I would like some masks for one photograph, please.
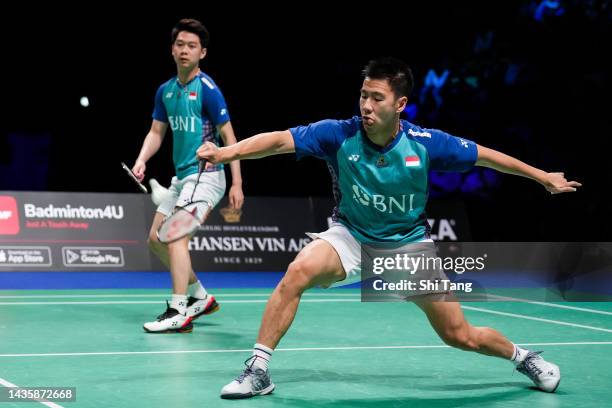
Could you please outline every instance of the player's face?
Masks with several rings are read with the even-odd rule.
[[[404,108],[407,101],[406,97],[397,98],[386,79],[371,79],[366,77],[361,88],[360,109],[363,125],[366,131],[371,132],[375,132],[380,129],[385,129],[396,120],[397,116]]]
[[[206,49],[202,48],[200,40],[197,34],[184,31],[180,31],[172,47],[172,54],[176,64],[179,69],[191,70],[198,65],[200,60],[203,59],[206,54]]]

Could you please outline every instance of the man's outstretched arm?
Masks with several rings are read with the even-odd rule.
[[[491,168],[504,173],[522,176],[529,178],[543,185],[551,194],[555,194],[569,192],[574,192],[583,185],[576,181],[570,181],[566,180],[563,172],[553,172],[549,173],[529,165],[515,158],[495,150],[478,145],[478,158],[475,165]]]
[[[235,160],[254,159],[278,154],[291,153],[295,151],[294,140],[289,130],[281,131],[262,133],[243,140],[235,144],[220,148],[213,143],[207,142],[198,148],[197,155],[199,159],[204,159],[212,164],[223,163],[227,163]]]

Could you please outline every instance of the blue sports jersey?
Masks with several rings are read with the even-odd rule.
[[[185,85],[182,85],[176,76],[160,86],[156,94],[153,119],[169,124],[173,134],[173,158],[176,175],[180,179],[198,172],[198,162],[196,158],[196,150],[203,143],[207,141],[220,145],[220,138],[216,126],[227,123],[230,119],[226,104],[222,94],[212,79],[207,75],[201,72]],[[216,165],[206,171],[217,171],[222,169],[224,165]]]
[[[429,237],[429,227],[425,213],[428,191],[428,170],[462,172],[471,169],[477,159],[477,147],[474,142],[433,129],[423,129],[404,120],[400,120],[400,129],[392,143],[383,148],[374,144],[366,135],[360,116],[347,120],[326,120],[289,129],[294,139],[297,158],[312,156],[326,160],[331,174],[337,206],[334,211],[334,220],[343,223],[360,242],[415,242]]]

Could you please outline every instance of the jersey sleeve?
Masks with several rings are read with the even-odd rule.
[[[425,134],[429,134],[430,138],[424,137],[419,138],[422,143],[427,149],[430,161],[430,170],[448,172],[464,172],[468,171],[476,164],[478,154],[476,143],[466,139],[454,136],[440,130],[434,129],[423,129]]]
[[[216,84],[207,78],[203,77],[201,79],[203,84],[202,89],[202,106],[207,115],[215,127],[230,121],[230,117],[225,100],[220,90]]]
[[[312,156],[321,159],[327,160],[335,157],[336,153],[345,137],[345,131],[340,121],[334,120],[324,120],[304,126],[299,126],[289,129],[294,139],[295,150],[298,160],[308,156]]]
[[[165,83],[158,88],[155,96],[154,109],[152,116],[153,119],[162,122],[168,123],[167,111],[163,102],[163,96],[165,87]]]

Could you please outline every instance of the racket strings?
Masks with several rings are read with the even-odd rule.
[[[182,207],[178,207],[171,215],[166,218],[158,230],[157,235],[161,242],[171,242],[193,233],[200,227],[202,218],[206,215],[206,210],[202,216],[198,218],[198,204],[202,203],[212,208],[211,202],[205,201],[200,201],[194,202],[196,190],[199,184],[202,173],[204,169],[204,162],[200,160],[198,176],[195,183],[188,203],[185,203]],[[192,210],[190,207],[195,204]]]

